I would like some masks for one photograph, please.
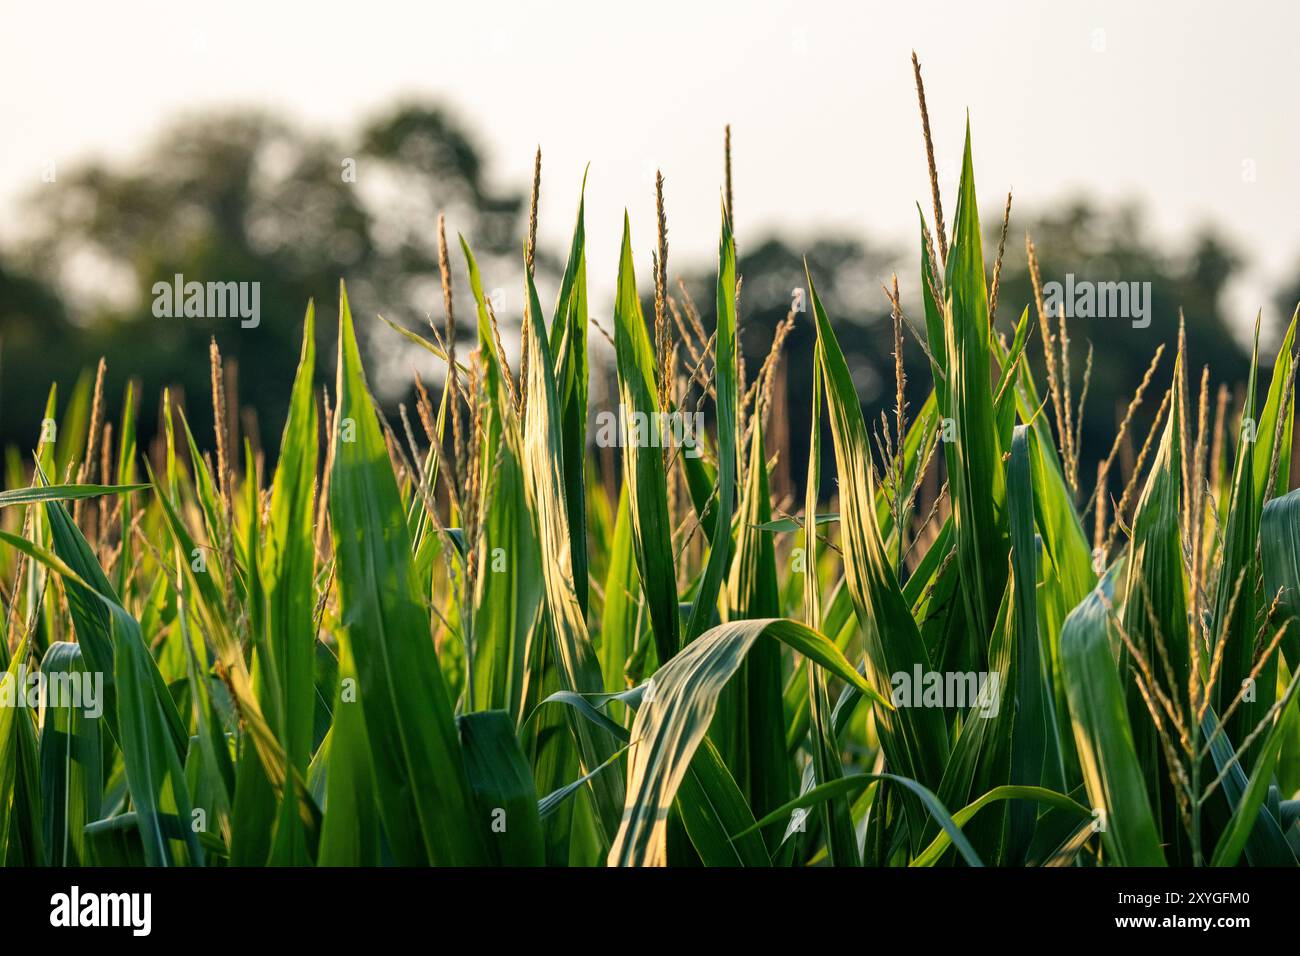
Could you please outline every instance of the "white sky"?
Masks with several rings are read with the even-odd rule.
[[[399,95],[430,95],[450,101],[490,153],[494,181],[523,187],[538,143],[544,152],[542,237],[559,254],[567,242],[583,167],[589,160],[588,229],[592,281],[598,292],[612,289],[622,209],[629,206],[640,270],[645,278],[653,239],[653,171],[659,166],[666,176],[672,262],[715,254],[723,124],[733,124],[739,242],[779,229],[794,240],[825,228],[915,244],[915,200],[930,205],[908,54],[915,47],[922,58],[945,191],[954,190],[965,109],[970,108],[983,216],[997,217],[1009,185],[1024,209],[1083,191],[1108,199],[1141,197],[1162,235],[1174,241],[1207,218],[1217,221],[1252,259],[1253,271],[1234,292],[1234,306],[1250,315],[1300,263],[1300,122],[1295,100],[1300,93],[1300,4],[1249,2],[1089,3],[1086,11],[1051,2],[859,3],[578,2],[362,3],[24,3],[4,0],[0,30],[0,233],[14,228],[15,198],[39,183],[43,163],[72,161],[92,152],[130,160],[173,113],[207,105],[253,104],[277,108],[293,118],[343,132]],[[1242,180],[1245,160],[1254,161],[1255,181]]]

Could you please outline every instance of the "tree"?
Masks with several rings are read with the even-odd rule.
[[[1201,366],[1210,364],[1212,389],[1225,382],[1232,389],[1247,380],[1250,353],[1242,341],[1243,321],[1232,322],[1223,310],[1222,293],[1241,263],[1236,253],[1209,229],[1194,236],[1187,251],[1173,254],[1149,236],[1141,209],[1132,205],[1108,209],[1082,198],[1032,215],[1027,222],[1014,215],[1001,275],[995,330],[1010,338],[1023,309],[1029,306],[1032,336],[1028,354],[1038,382],[1045,383],[1043,355],[1023,238],[1026,228],[1035,241],[1043,283],[1064,280],[1067,273],[1090,282],[1133,281],[1150,283],[1150,325],[1140,329],[1124,318],[1073,318],[1069,319],[1071,391],[1075,408],[1081,396],[1088,346],[1094,351],[1080,445],[1079,481],[1085,492],[1090,492],[1098,463],[1109,453],[1121,417],[1160,342],[1167,345],[1162,374],[1158,374],[1135,421],[1134,435],[1145,435],[1172,371],[1181,308],[1186,320],[1190,381],[1198,389]],[[911,329],[924,336],[924,316],[919,297],[920,236],[912,250],[901,254],[851,238],[817,239],[807,247],[808,261],[821,298],[841,340],[870,428],[886,413],[892,422],[894,399],[893,329],[883,285],[897,269],[909,328],[904,332],[904,367],[909,383],[905,394],[913,418],[926,398],[912,383],[929,380],[928,360]],[[795,303],[794,290],[805,287],[802,254],[780,240],[770,239],[741,250],[739,272],[743,280],[740,307],[741,344],[752,377],[768,351],[777,327]],[[784,471],[793,492],[801,489],[806,462],[814,335],[808,315],[800,314],[783,350],[776,428],[767,452],[781,451],[777,486]],[[984,216],[991,227],[984,243],[987,275],[991,282],[1002,217]],[[693,273],[687,284],[696,303],[712,304],[711,273]],[[823,495],[834,494],[832,479],[827,475]],[[1122,468],[1115,468],[1111,480],[1119,482]],[[1055,336],[1058,320],[1049,322]]]
[[[773,237],[739,249],[738,273],[742,280],[739,308],[739,345],[745,361],[748,382],[753,382],[769,352],[778,327],[794,309],[796,323],[783,344],[775,378],[767,453],[780,452],[773,488],[777,497],[803,485],[807,461],[814,347],[816,341],[804,265],[805,254],[819,297],[836,328],[865,410],[875,417],[894,400],[893,330],[888,302],[882,287],[899,263],[897,252],[852,237],[819,237],[801,250]],[[706,311],[706,323],[712,321],[713,273],[693,272],[686,283],[694,301]],[[909,340],[903,352],[910,377],[918,380],[927,360],[914,341]],[[907,399],[916,408],[926,396],[912,388]],[[833,493],[832,477],[826,476],[824,494]]]
[[[1122,417],[1159,344],[1166,344],[1165,355],[1130,432],[1140,447],[1172,374],[1181,311],[1186,323],[1188,379],[1196,402],[1202,367],[1209,364],[1211,378],[1210,409],[1220,382],[1233,389],[1247,381],[1250,356],[1246,336],[1253,327],[1253,316],[1227,316],[1222,299],[1225,288],[1242,263],[1238,254],[1210,229],[1193,235],[1185,251],[1173,253],[1157,244],[1149,235],[1141,209],[1131,204],[1108,210],[1081,198],[1018,222],[1014,211],[1002,274],[995,327],[1009,337],[1025,306],[1029,306],[1032,332],[1028,355],[1038,383],[1046,382],[1043,353],[1023,236],[1027,230],[1034,240],[1042,282],[1064,282],[1068,273],[1078,282],[1150,282],[1150,324],[1143,328],[1124,317],[1069,318],[1071,389],[1076,408],[1081,395],[1089,344],[1094,352],[1079,449],[1079,482],[1086,495],[1094,487],[1097,465],[1109,453]],[[987,217],[986,255],[996,251],[1001,218]],[[1118,466],[1111,473],[1112,490],[1119,494],[1121,474]],[[1058,320],[1048,322],[1055,336]]]
[[[156,428],[155,397],[168,385],[189,401],[194,422],[210,420],[208,344],[215,336],[229,367],[238,367],[238,403],[257,412],[250,420],[274,448],[284,416],[307,301],[317,301],[320,345],[332,340],[339,279],[346,278],[354,313],[366,320],[381,312],[398,321],[422,320],[441,300],[434,229],[438,211],[474,240],[479,254],[490,259],[513,248],[523,202],[518,194],[493,192],[485,182],[482,155],[464,130],[443,109],[405,104],[368,123],[350,140],[302,130],[264,113],[227,113],[186,118],[167,128],[136,163],[124,165],[91,160],[68,170],[27,198],[28,237],[11,254],[13,269],[32,278],[17,280],[15,295],[4,295],[5,366],[0,442],[14,442],[38,420],[50,378],[74,374],[106,355],[108,396],[120,395],[128,375],[140,379],[142,435]],[[187,282],[257,283],[261,319],[251,328],[232,318],[155,316],[154,284],[171,284],[178,274]],[[390,331],[365,320],[372,360],[404,349]],[[386,396],[396,391],[381,373],[375,389]]]

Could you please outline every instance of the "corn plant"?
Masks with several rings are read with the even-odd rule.
[[[32,457],[10,463],[1,509],[0,859],[11,865],[1175,865],[1296,864],[1298,803],[1281,788],[1296,780],[1300,492],[1289,492],[1296,364],[1294,318],[1269,368],[1256,350],[1238,417],[1221,400],[1212,426],[1207,371],[1193,389],[1180,340],[1153,427],[1115,499],[1112,465],[1160,368],[1158,351],[1089,495],[1078,482],[1080,420],[1065,317],[1045,308],[1031,242],[1035,298],[1005,330],[994,321],[1010,199],[989,283],[968,129],[951,233],[946,229],[931,151],[934,218],[920,220],[918,327],[891,284],[898,389],[892,419],[865,421],[845,358],[808,268],[806,312],[792,311],[761,368],[748,371],[737,343],[744,303],[732,221],[729,150],[712,313],[670,288],[661,178],[650,317],[645,314],[626,218],[610,330],[589,315],[583,202],[552,310],[544,309],[534,270],[540,156],[525,254],[520,354],[514,369],[469,242],[455,256],[438,221],[444,322],[420,334],[390,322],[446,372],[436,401],[419,382],[417,407],[386,416],[369,389],[345,289],[339,288],[336,380],[318,379],[314,307],[308,304],[288,417],[274,461],[234,441],[221,355],[213,342],[213,440],[164,394],[163,434],[148,453],[136,445],[134,393],[126,394],[116,428],[106,421],[102,368],[62,409],[54,389]],[[768,420],[782,339],[801,320],[817,332],[805,501],[794,514],[769,488]],[[589,331],[594,325],[614,347],[619,428],[616,496],[607,495],[590,448]],[[909,340],[928,357],[933,382],[915,415],[906,401],[902,357]],[[712,428],[672,442],[672,424],[707,418]],[[472,318],[456,315],[454,286],[472,292]],[[1040,342],[1045,377],[1028,360]]]

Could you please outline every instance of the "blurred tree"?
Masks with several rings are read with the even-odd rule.
[[[1241,264],[1236,254],[1210,230],[1194,236],[1187,252],[1171,254],[1148,235],[1141,209],[1130,205],[1107,210],[1083,198],[1033,215],[1027,223],[1014,212],[1001,278],[996,329],[1009,336],[1027,304],[1032,325],[1030,359],[1039,383],[1045,382],[1042,349],[1023,240],[1026,227],[1035,240],[1043,282],[1064,281],[1067,271],[1078,280],[1150,282],[1151,325],[1141,329],[1122,318],[1075,318],[1068,320],[1073,406],[1078,407],[1089,342],[1094,353],[1080,446],[1079,483],[1086,496],[1095,481],[1097,463],[1109,453],[1119,422],[1159,343],[1166,343],[1166,353],[1132,431],[1140,445],[1172,373],[1180,307],[1186,315],[1190,380],[1198,388],[1201,367],[1209,363],[1213,390],[1222,382],[1235,389],[1248,375],[1249,353],[1241,338],[1249,316],[1229,318],[1223,310],[1222,292]],[[883,285],[897,269],[905,312],[912,326],[923,333],[924,317],[919,297],[920,237],[903,256],[848,238],[814,240],[806,249],[814,281],[844,349],[869,425],[874,430],[882,412],[892,416],[894,401],[893,329]],[[752,378],[768,351],[776,329],[792,307],[793,290],[806,285],[801,254],[778,239],[740,246],[739,271],[743,278],[740,308],[742,346]],[[777,475],[791,480],[787,491],[801,492],[806,463],[814,331],[808,314],[801,314],[784,346],[777,392],[781,405],[767,450],[784,455]],[[931,378],[926,357],[910,331],[904,330],[904,365],[908,380],[906,395],[913,417],[925,399]],[[696,271],[687,282],[693,297],[711,317],[713,274]],[[1002,218],[989,213],[983,221],[991,226],[984,245],[990,282]],[[834,494],[833,476],[825,474],[822,495]]]
[[[142,384],[141,432],[152,433],[161,388],[171,385],[188,398],[196,429],[210,421],[208,339],[214,335],[227,361],[237,364],[239,405],[257,410],[261,438],[275,448],[284,416],[305,306],[314,297],[319,310],[320,355],[329,366],[339,278],[346,278],[353,310],[370,336],[372,360],[407,352],[391,332],[368,320],[378,312],[405,323],[424,318],[441,301],[436,263],[436,214],[445,210],[451,227],[474,237],[478,253],[488,259],[514,247],[523,200],[519,195],[493,192],[485,181],[482,155],[448,113],[427,106],[403,105],[378,118],[349,140],[299,130],[265,113],[194,116],[172,125],[131,165],[86,162],[35,192],[27,201],[26,239],[11,252],[15,268],[34,276],[29,280],[0,272],[0,315],[5,343],[0,442],[11,442],[38,417],[50,378],[74,376],[102,354],[108,358],[108,397],[115,407],[128,374]],[[180,274],[187,282],[259,282],[260,324],[244,329],[237,318],[158,318],[153,313],[153,286]],[[376,392],[391,395],[395,390],[378,361]],[[61,290],[64,305],[49,289]]]
[[[1039,383],[1046,382],[1042,348],[1023,238],[1027,229],[1035,244],[1042,282],[1064,282],[1070,272],[1077,282],[1150,282],[1150,325],[1139,329],[1127,318],[1069,318],[1071,390],[1076,408],[1081,394],[1088,347],[1094,351],[1079,451],[1079,483],[1085,497],[1095,484],[1098,463],[1109,453],[1120,421],[1159,344],[1167,347],[1130,434],[1140,448],[1172,375],[1177,344],[1180,308],[1185,317],[1191,402],[1197,401],[1202,367],[1210,365],[1210,414],[1220,382],[1233,389],[1245,383],[1249,370],[1249,338],[1254,316],[1227,316],[1222,292],[1242,264],[1237,254],[1210,229],[1193,235],[1184,251],[1171,252],[1151,238],[1141,209],[1133,204],[1105,209],[1084,198],[1030,215],[1028,223],[1013,211],[999,294],[996,328],[1010,337],[1022,310],[1028,305],[1033,331],[1029,357]],[[990,277],[1002,218],[988,215],[985,247]],[[1122,490],[1119,467],[1110,476],[1115,494]],[[1049,323],[1055,336],[1057,319]],[[1260,337],[1271,342],[1265,329]]]
[[[69,343],[75,342],[76,328],[70,323],[62,301],[49,284],[16,268],[12,262],[0,260],[0,437],[0,446],[11,443],[25,443],[26,447],[34,447],[40,428],[41,411],[50,382],[42,383],[33,376],[51,371],[50,357],[69,353]],[[65,370],[74,379],[77,371],[75,366]]]
[[[1275,305],[1279,318],[1287,322],[1300,306],[1300,266],[1295,269],[1296,277],[1284,287],[1275,300]]]
[[[389,330],[369,320],[377,312],[410,326],[442,313],[436,261],[435,216],[445,211],[450,229],[471,236],[487,276],[518,277],[525,196],[488,185],[483,154],[448,112],[425,105],[404,103],[347,136],[303,131],[265,114],[230,113],[190,117],[171,126],[132,164],[87,162],[34,191],[27,203],[23,238],[0,257],[0,444],[30,442],[52,378],[66,385],[105,354],[112,412],[128,375],[142,379],[141,434],[153,432],[161,387],[174,385],[188,399],[195,424],[206,429],[210,413],[208,339],[215,335],[224,355],[238,365],[239,405],[256,409],[261,440],[273,449],[282,423],[305,305],[313,296],[320,307],[319,354],[328,375],[338,279],[344,277],[367,344],[372,386],[389,401],[408,390],[411,350]],[[1171,254],[1147,234],[1139,207],[1104,208],[1079,200],[1028,216],[1045,280],[1150,281],[1152,322],[1142,330],[1121,319],[1074,319],[1070,321],[1072,390],[1078,402],[1088,342],[1096,349],[1081,444],[1080,484],[1089,488],[1097,462],[1109,449],[1118,419],[1158,343],[1174,344],[1180,306],[1186,313],[1191,377],[1210,362],[1214,382],[1235,386],[1246,378],[1248,355],[1240,333],[1250,316],[1229,323],[1220,300],[1239,263],[1236,254],[1210,231],[1194,236],[1186,251]],[[905,310],[915,328],[924,328],[918,293],[919,240],[899,251],[844,236],[820,237],[800,246],[778,239],[748,243],[741,235],[741,343],[752,382],[790,308],[807,309],[803,253],[850,362],[864,410],[873,423],[893,404],[893,338],[883,283],[898,269]],[[799,491],[805,467],[814,330],[805,310],[782,348],[768,450],[782,454],[776,485],[778,495]],[[188,281],[260,282],[261,321],[256,329],[241,328],[238,319],[156,318],[152,309],[152,286],[180,274]],[[1031,298],[1023,245],[1025,220],[1014,210],[996,324],[1005,334]],[[908,332],[903,350],[913,414],[930,379],[924,354]],[[714,275],[708,267],[691,266],[681,274],[711,328]],[[1170,353],[1135,432],[1140,437],[1173,367]],[[1001,217],[985,215],[990,279]],[[1042,349],[1036,331],[1029,356],[1042,380]],[[461,316],[471,315],[464,281],[456,284]],[[555,271],[561,266],[539,251],[538,270]]]
[[[738,273],[742,279],[739,307],[739,344],[744,356],[748,382],[754,381],[771,348],[777,327],[795,309],[795,323],[782,348],[774,382],[773,408],[765,441],[768,454],[780,453],[772,490],[777,499],[801,489],[806,475],[815,332],[804,267],[804,253],[819,297],[832,322],[851,369],[864,410],[873,415],[894,404],[893,328],[887,299],[882,287],[899,261],[896,251],[848,237],[821,237],[799,250],[776,238],[739,246]],[[926,398],[920,383],[929,379],[925,356],[910,340],[903,350],[909,381],[908,400],[915,408]],[[685,281],[693,299],[706,313],[706,328],[712,329],[715,274],[695,271]],[[823,494],[833,494],[833,475],[824,476]],[[829,449],[829,432],[825,433],[825,447]]]

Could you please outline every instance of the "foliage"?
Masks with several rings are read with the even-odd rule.
[[[1122,477],[1120,500],[1078,488],[1053,414],[1074,420],[1067,370],[1042,379],[1028,360],[1032,304],[1006,338],[991,317],[1001,261],[988,279],[968,131],[952,234],[936,236],[922,220],[919,321],[925,358],[906,364],[902,297],[892,292],[896,403],[890,418],[864,419],[850,365],[809,266],[801,322],[812,339],[807,500],[800,516],[772,489],[768,440],[779,329],[769,359],[747,371],[738,345],[745,303],[729,209],[723,207],[712,317],[667,290],[664,232],[655,258],[653,316],[644,315],[625,222],[612,333],[621,406],[650,424],[620,450],[622,485],[607,498],[588,459],[586,255],[582,205],[553,311],[542,310],[531,235],[524,256],[524,356],[511,368],[469,243],[456,270],[439,221],[446,324],[428,338],[406,331],[450,369],[440,400],[424,394],[393,423],[376,409],[346,291],[340,289],[334,387],[324,389],[310,305],[274,465],[229,429],[221,354],[213,344],[214,453],[202,454],[191,423],[163,396],[163,441],[148,454],[136,445],[132,399],[106,437],[103,384],[62,404],[51,390],[44,418],[63,420],[10,475],[0,500],[1,668],[46,674],[45,692],[102,681],[102,713],[67,700],[0,708],[0,856],[7,864],[862,865],[1295,865],[1297,813],[1277,785],[1296,760],[1298,492],[1287,493],[1294,408],[1294,323],[1270,368],[1255,357],[1240,418],[1209,423],[1208,379],[1193,376],[1181,341],[1150,445]],[[662,426],[708,405],[716,427],[675,446]],[[458,342],[455,290],[464,275],[473,298],[472,349]],[[929,384],[911,416],[903,377],[918,367]],[[817,474],[835,479],[836,499],[819,506]]]

